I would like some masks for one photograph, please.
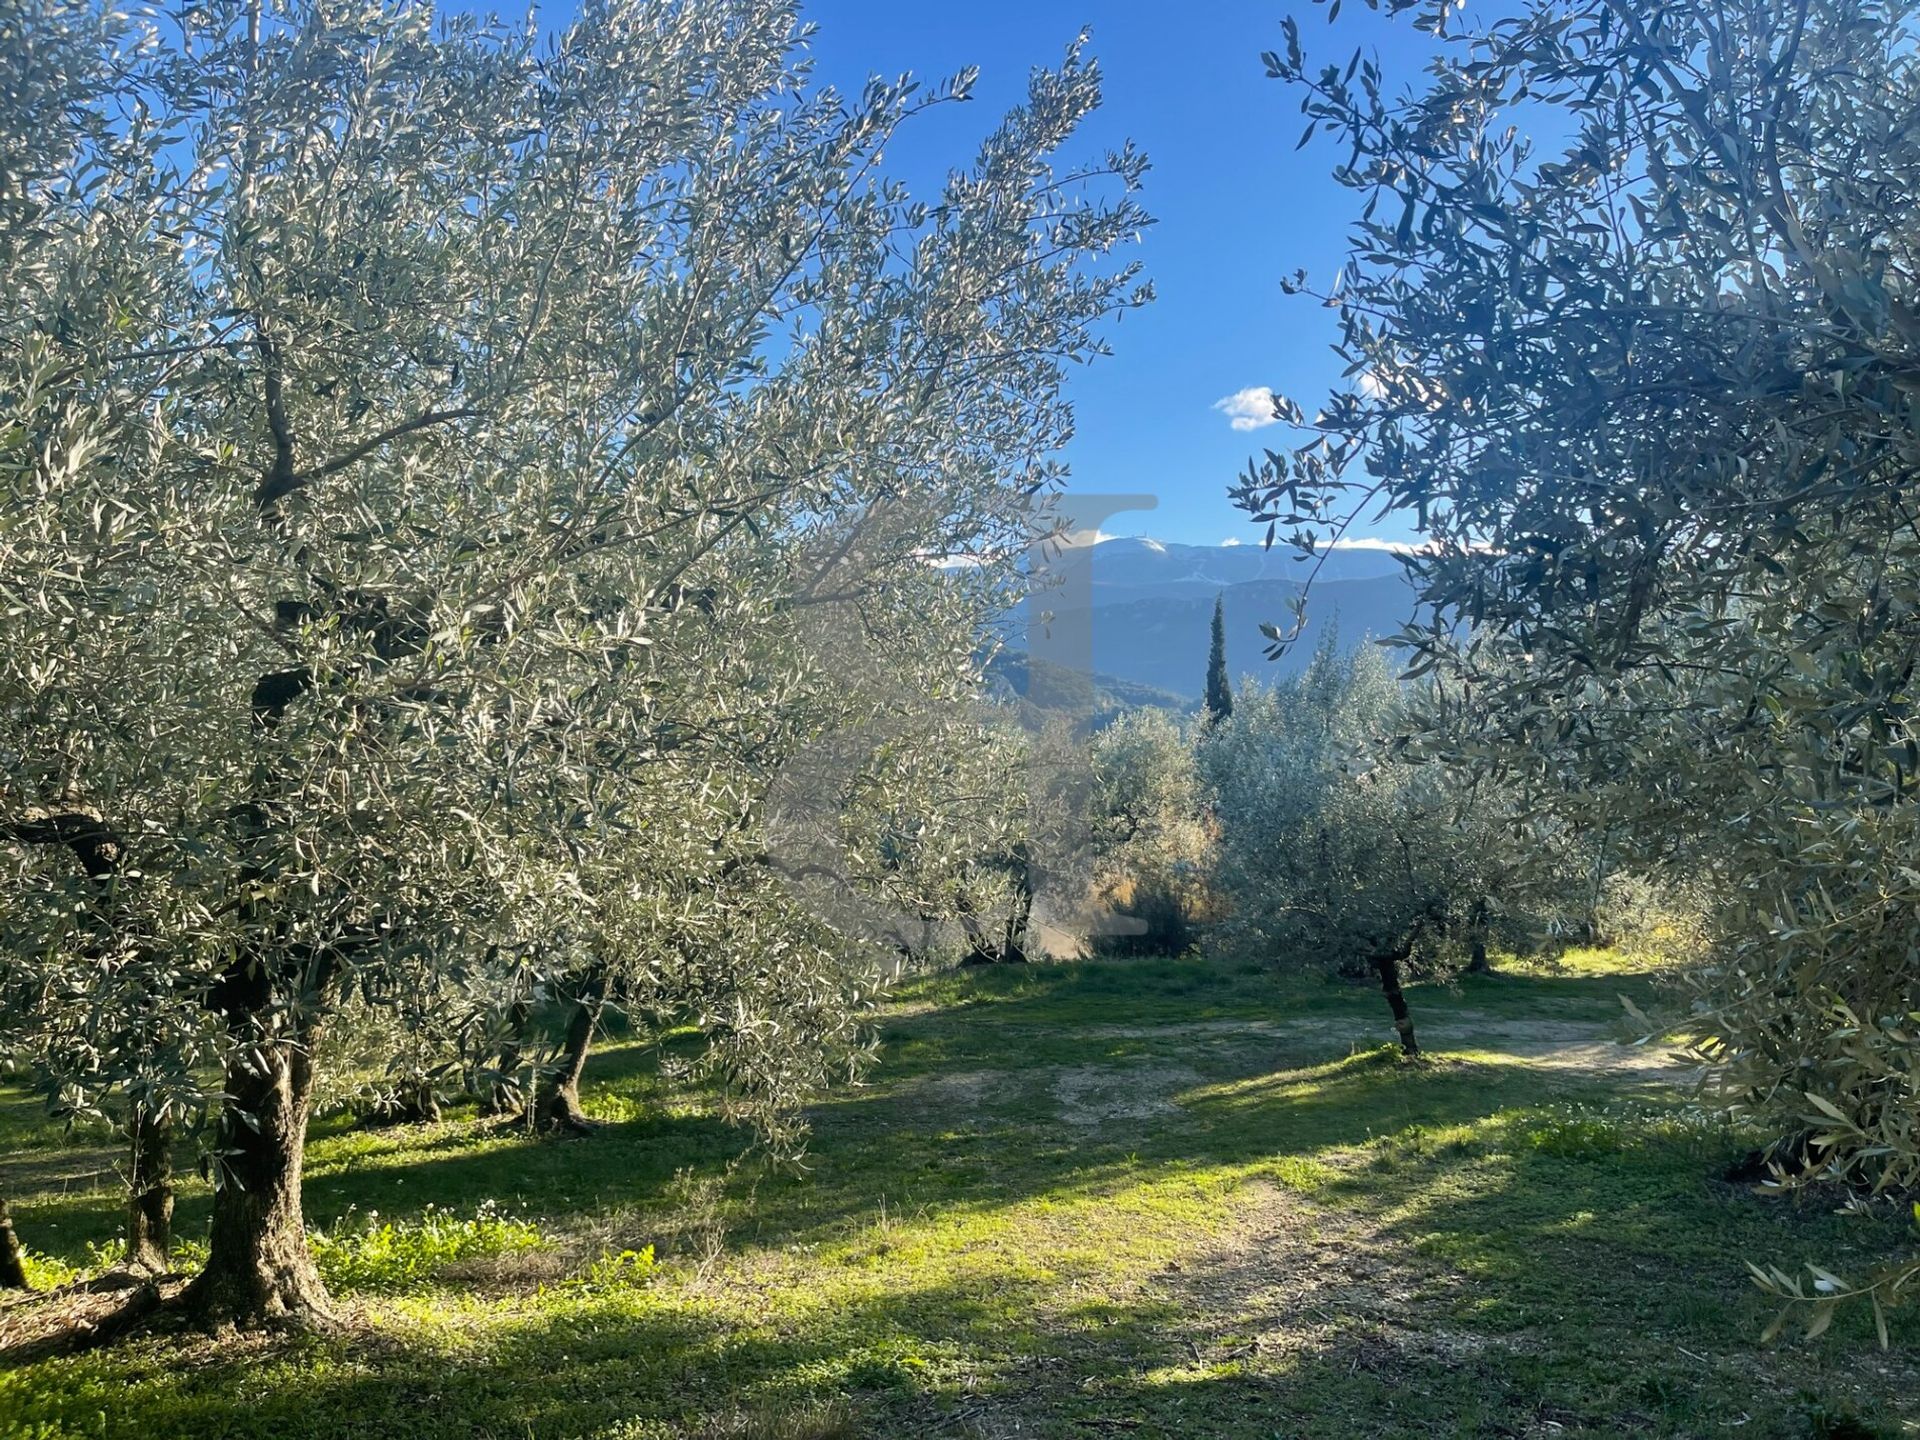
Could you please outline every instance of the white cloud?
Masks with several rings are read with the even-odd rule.
[[[1234,537],[1229,537],[1220,542],[1221,548],[1239,546],[1244,543],[1240,538]]]
[[[1278,422],[1273,412],[1274,396],[1270,388],[1261,385],[1240,390],[1215,402],[1211,408],[1228,416],[1233,431],[1253,431]]]

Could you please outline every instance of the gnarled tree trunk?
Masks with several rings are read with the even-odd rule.
[[[971,900],[962,895],[956,907],[956,913],[966,938],[967,952],[962,961],[962,965],[981,965],[998,963],[1001,956],[979,922]]]
[[[332,1319],[331,1303],[307,1245],[301,1201],[301,1175],[313,1087],[312,1044],[315,1028],[310,1023],[252,1046],[239,1045],[226,1075],[227,1100],[218,1124],[215,1159],[216,1177],[208,1263],[184,1296],[187,1308],[205,1323],[243,1326],[324,1324]]]
[[[146,1274],[165,1274],[170,1268],[171,1227],[174,1204],[170,1121],[152,1117],[144,1107],[137,1109],[129,1127],[130,1151],[126,1267]]]
[[[1392,951],[1376,955],[1372,962],[1378,976],[1399,1036],[1403,1055],[1416,1058],[1420,1053],[1409,1009],[1401,986],[1400,965],[1412,951],[1410,942]]]
[[[1485,898],[1476,901],[1469,918],[1471,951],[1466,973],[1475,974],[1490,974],[1491,968],[1487,947],[1488,907]]]
[[[604,1011],[606,987],[605,970],[596,969],[584,977],[576,993],[574,1008],[570,1018],[556,1069],[542,1081],[532,1116],[539,1127],[587,1134],[595,1125],[586,1117],[580,1106],[579,1087],[595,1030]]]
[[[29,1290],[31,1286],[25,1270],[24,1252],[13,1226],[9,1207],[4,1196],[0,1196],[0,1290]]]
[[[1026,949],[1034,900],[1034,891],[1026,847],[1023,843],[1017,849],[1014,859],[1013,881],[1015,889],[1014,903],[1007,918],[1002,955],[1003,961],[1010,963],[1026,963],[1029,957]]]
[[[979,914],[970,897],[963,894],[957,900],[956,913],[969,948],[961,963],[968,966],[1009,963],[1025,963],[1028,958],[1023,944],[1026,919],[1031,907],[1031,892],[1019,894],[997,941],[980,922]]]

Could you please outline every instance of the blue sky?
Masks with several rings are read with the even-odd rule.
[[[937,81],[971,64],[981,68],[975,104],[940,108],[924,116],[893,147],[886,169],[930,197],[950,167],[965,163],[1004,111],[1022,98],[1031,67],[1055,62],[1084,25],[1103,72],[1104,103],[1074,158],[1093,158],[1131,138],[1153,161],[1142,200],[1156,219],[1139,252],[1160,298],[1109,331],[1115,354],[1070,376],[1078,433],[1066,456],[1081,494],[1155,494],[1155,510],[1120,514],[1101,524],[1106,532],[1198,544],[1258,543],[1264,534],[1225,498],[1228,486],[1263,444],[1280,444],[1285,427],[1237,429],[1218,403],[1264,386],[1290,395],[1310,411],[1340,379],[1333,314],[1306,297],[1282,296],[1279,280],[1299,267],[1323,282],[1339,267],[1359,198],[1328,178],[1341,155],[1325,137],[1297,151],[1302,125],[1297,92],[1265,75],[1260,52],[1283,47],[1281,19],[1296,16],[1310,62],[1344,63],[1359,46],[1378,59],[1392,91],[1416,82],[1435,45],[1406,19],[1389,23],[1358,0],[1348,0],[1336,22],[1311,0],[804,0],[819,80],[854,91],[872,74]],[[572,0],[535,0],[536,15],[557,26],[573,14]],[[1403,518],[1348,532],[1396,540],[1412,538]],[[457,8],[514,12],[503,0],[439,0]]]
[[[1153,307],[1127,315],[1111,334],[1116,354],[1072,376],[1079,431],[1068,453],[1077,491],[1158,495],[1157,511],[1114,516],[1104,530],[1210,545],[1232,537],[1256,544],[1262,535],[1226,498],[1226,487],[1263,442],[1278,442],[1283,427],[1237,431],[1215,402],[1253,387],[1270,386],[1313,406],[1339,379],[1332,314],[1306,298],[1282,296],[1278,280],[1299,266],[1323,280],[1338,267],[1357,200],[1328,177],[1339,156],[1324,140],[1295,150],[1302,127],[1297,94],[1265,76],[1259,53],[1281,47],[1281,19],[1296,14],[1310,59],[1345,61],[1358,44],[1377,56],[1396,88],[1416,80],[1434,43],[1404,21],[1389,24],[1355,0],[1329,25],[1323,6],[1282,0],[1024,0],[962,0],[811,0],[806,14],[820,28],[814,44],[820,78],[846,88],[874,73],[941,78],[971,63],[982,67],[977,104],[934,111],[893,153],[887,168],[920,190],[930,189],[1023,92],[1030,66],[1054,62],[1082,25],[1089,25],[1104,78],[1105,105],[1086,138],[1089,155],[1131,137],[1153,160],[1143,200],[1157,220],[1141,252],[1160,295]],[[1403,524],[1370,532],[1404,539]]]

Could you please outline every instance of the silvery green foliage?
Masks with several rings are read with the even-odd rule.
[[[1270,69],[1302,86],[1309,121],[1350,148],[1337,174],[1364,197],[1365,216],[1337,298],[1355,384],[1320,408],[1281,407],[1305,434],[1250,472],[1238,495],[1258,516],[1311,542],[1382,506],[1410,513],[1437,542],[1413,573],[1438,622],[1408,634],[1415,668],[1443,681],[1459,760],[1606,816],[1646,859],[1704,875],[1717,904],[1694,1018],[1728,1101],[1791,1141],[1792,1168],[1893,1188],[1920,1180],[1920,987],[1911,922],[1920,887],[1913,659],[1920,642],[1920,542],[1910,490],[1920,451],[1914,404],[1920,331],[1913,199],[1920,176],[1915,11],[1906,1],[1766,0],[1734,7],[1582,1],[1529,7],[1482,33],[1423,6],[1423,23],[1451,40],[1426,92],[1393,102],[1369,64],[1314,70],[1293,35]]]
[[[1398,685],[1376,646],[1342,651],[1331,637],[1299,675],[1237,695],[1231,716],[1208,726],[1198,741],[1198,765],[1219,830],[1217,880],[1226,912],[1222,940],[1235,948],[1288,964],[1314,964],[1359,974],[1382,955],[1434,954],[1436,943],[1464,930],[1472,908],[1494,885],[1496,827],[1482,823],[1437,767],[1399,762],[1391,745],[1405,717]]]
[[[1001,925],[1015,903],[1015,888],[1027,879],[1027,841],[1032,834],[1030,745],[1007,707],[982,701],[922,715],[915,730],[898,729],[878,751],[846,815],[855,822],[844,842],[845,868],[871,912],[870,934],[893,948],[901,964],[937,965],[965,954],[964,913],[991,927]]]
[[[0,20],[0,285],[9,299],[0,310],[0,661],[6,675],[0,758],[0,1059],[35,1063],[55,1084],[63,1110],[100,1114],[115,1094],[172,1121],[204,1100],[196,1067],[208,1058],[209,1029],[183,979],[204,959],[189,953],[208,920],[209,902],[181,894],[199,862],[188,847],[171,875],[145,873],[70,781],[95,752],[88,725],[100,716],[88,691],[119,692],[119,745],[135,753],[156,743],[185,686],[209,680],[198,618],[183,619],[176,650],[141,629],[139,613],[153,603],[194,608],[180,569],[166,554],[168,529],[190,502],[177,489],[150,497],[122,491],[123,478],[145,474],[165,442],[165,393],[177,356],[157,315],[185,304],[190,283],[156,253],[178,244],[164,229],[172,207],[152,163],[166,136],[140,111],[114,102],[120,73],[139,64],[138,37],[111,13],[52,1],[12,7]],[[90,361],[109,350],[126,357],[119,383],[102,384]],[[147,716],[125,689],[144,674],[155,714]],[[149,940],[176,925],[183,942],[170,952]]]
[[[1132,198],[1145,163],[1129,150],[1074,170],[1051,158],[1098,100],[1098,72],[1076,45],[928,204],[882,177],[881,152],[900,127],[967,90],[878,81],[847,97],[812,85],[793,6],[773,0],[609,0],[554,39],[416,5],[214,0],[147,27],[81,5],[39,0],[0,19],[0,475],[0,945],[8,985],[31,992],[65,1028],[117,1033],[163,996],[169,1031],[241,1051],[298,1032],[346,994],[484,1021],[512,994],[593,961],[615,967],[638,1001],[707,1023],[722,1066],[774,1106],[788,1105],[846,1045],[861,986],[845,936],[783,889],[763,832],[779,766],[833,736],[968,690],[972,622],[1006,592],[1071,419],[1059,390],[1065,366],[1099,351],[1098,323],[1145,296],[1116,254],[1145,223]],[[73,1071],[89,1085],[127,1081],[145,1062],[101,1046]],[[933,555],[980,561],[955,584],[931,572]]]
[[[1147,927],[1138,937],[1115,937],[1110,943],[1155,954],[1185,948],[1211,914],[1217,831],[1195,755],[1202,734],[1195,722],[1184,722],[1157,708],[1128,711],[1089,738],[1089,762],[1094,780],[1093,812],[1097,829],[1093,884],[1109,903]]]

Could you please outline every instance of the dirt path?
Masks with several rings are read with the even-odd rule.
[[[1466,1051],[1505,1053],[1529,1064],[1590,1074],[1663,1076],[1683,1084],[1692,1068],[1681,1051],[1660,1044],[1636,1045],[1622,1040],[1613,1026],[1587,1022],[1511,1019],[1473,1008],[1449,1008],[1430,1018],[1414,1017],[1423,1048],[1433,1052]],[[1388,1043],[1392,1037],[1384,1023],[1360,1017],[1315,1017],[1279,1020],[1224,1020],[1153,1026],[1089,1026],[1078,1032],[1091,1037],[1120,1040],[1187,1039],[1202,1042],[1262,1041],[1286,1044],[1290,1049],[1320,1041],[1333,1048]]]
[[[1110,1063],[1000,1069],[980,1068],[920,1076],[899,1083],[894,1094],[930,1115],[962,1117],[1044,1090],[1053,1099],[1060,1124],[1072,1132],[1091,1132],[1172,1117],[1180,1113],[1179,1093],[1206,1082],[1194,1066],[1160,1053],[1157,1045],[1146,1055]],[[1611,1026],[1591,1022],[1513,1019],[1474,1009],[1449,1009],[1419,1027],[1423,1044],[1431,1055],[1462,1054],[1541,1069],[1549,1077],[1613,1079],[1625,1094],[1663,1088],[1686,1090],[1696,1073],[1684,1054],[1670,1046],[1625,1043]],[[1280,1070],[1315,1066],[1391,1040],[1383,1025],[1362,1016],[1277,1020],[1221,1020],[1150,1026],[1089,1025],[1074,1033],[1100,1041],[1165,1041],[1167,1051],[1230,1051],[1243,1060],[1268,1051]]]

